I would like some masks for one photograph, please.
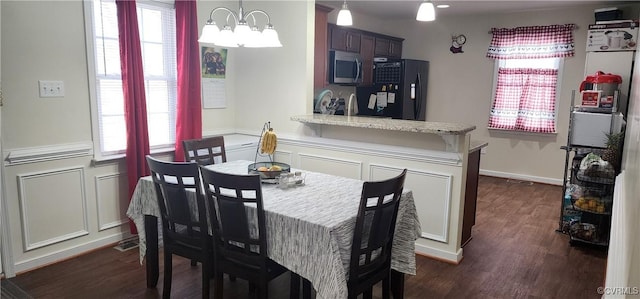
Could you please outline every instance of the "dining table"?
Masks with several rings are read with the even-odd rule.
[[[363,181],[334,175],[291,168],[292,172],[301,171],[304,178],[304,182],[292,186],[269,183],[262,183],[262,191],[267,233],[267,256],[273,260],[311,282],[316,292],[316,298],[347,298],[348,291],[347,286],[351,248],[357,214],[362,192]],[[159,274],[158,246],[161,232],[158,228],[159,209],[152,178],[147,176],[139,179],[127,210],[127,214],[135,223],[138,231],[140,259],[141,264],[146,257],[146,269],[147,287],[156,288]],[[421,233],[412,191],[404,188],[400,201],[392,248],[391,273],[391,288],[394,298],[403,298],[404,290],[404,274],[416,275],[415,241]],[[247,174],[252,161],[236,160],[227,162],[204,166],[215,171],[233,174]]]

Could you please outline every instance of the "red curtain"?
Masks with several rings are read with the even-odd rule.
[[[144,157],[150,153],[149,144],[143,66],[139,35],[136,5],[135,0],[116,0],[118,20],[121,67],[125,108],[125,116],[127,140],[126,159],[129,193],[130,197],[133,193],[139,178],[150,174]],[[134,223],[130,220],[130,227],[131,233],[136,234],[137,230]]]
[[[544,133],[555,133],[555,99],[558,71],[554,69],[541,69],[519,68],[510,69],[499,68],[495,98],[489,119],[489,128]]]
[[[197,9],[195,0],[179,0],[175,2],[176,15],[177,65],[177,103],[175,157],[175,161],[184,161],[182,142],[184,140],[202,138],[201,86],[199,49],[198,38]]]

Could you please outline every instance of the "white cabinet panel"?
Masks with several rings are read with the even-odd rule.
[[[241,160],[245,160],[254,161],[256,150],[255,146],[245,146],[243,147],[239,147],[228,149],[227,147],[226,151],[227,161]]]
[[[303,154],[299,154],[300,162],[300,168],[306,170],[330,174],[356,179],[362,179],[362,161],[354,161],[312,154]]]
[[[448,243],[449,220],[451,201],[451,187],[453,176],[449,174],[442,174],[408,168],[404,188],[412,190],[421,225],[421,237],[441,242]],[[383,180],[396,176],[402,172],[403,168],[401,168],[370,164],[370,176],[372,180]]]

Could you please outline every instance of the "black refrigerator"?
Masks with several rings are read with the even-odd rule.
[[[384,62],[374,62],[373,79],[373,84],[370,86],[356,87],[356,92],[358,107],[358,115],[371,116],[390,117],[396,119],[419,120],[424,121],[426,117],[427,89],[429,62],[427,61],[407,59],[398,59],[396,60],[388,60]]]

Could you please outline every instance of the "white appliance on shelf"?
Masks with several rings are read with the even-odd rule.
[[[624,121],[622,114],[618,112],[614,113],[598,113],[577,111],[573,111],[571,115],[572,127],[570,145],[606,148],[606,133],[619,133],[623,128]]]

